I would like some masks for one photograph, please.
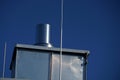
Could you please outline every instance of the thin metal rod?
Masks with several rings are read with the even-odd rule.
[[[6,51],[7,43],[5,42],[4,50],[4,54],[3,67],[3,76],[2,76],[4,79],[5,73],[6,61]]]
[[[61,22],[60,27],[60,65],[59,76],[59,80],[63,79],[62,78],[62,42],[63,38],[62,40],[63,36],[63,20],[64,14],[63,16],[64,10],[64,2],[65,1],[61,0],[61,19],[60,24]]]

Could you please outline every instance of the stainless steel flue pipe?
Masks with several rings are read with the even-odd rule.
[[[50,25],[48,24],[39,24],[38,23],[37,28],[36,32],[37,30],[36,35],[36,45],[44,46],[48,47],[52,47],[52,45],[50,43]]]

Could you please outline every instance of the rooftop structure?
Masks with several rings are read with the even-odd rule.
[[[31,80],[58,80],[59,78],[59,68],[60,62],[59,64],[60,52],[60,48],[48,47],[32,45],[18,44],[15,47],[10,68],[12,72],[12,78],[14,78],[23,79],[23,78]],[[86,80],[86,69],[87,57],[89,53],[89,51],[85,50],[66,49],[65,49],[63,49],[63,53],[62,58],[63,58],[62,67],[62,80]]]
[[[61,50],[61,48],[57,48],[53,47],[50,43],[50,37],[49,33],[50,29],[50,25],[48,24],[39,24],[37,27],[37,32],[36,43],[35,45],[17,44],[16,45],[14,49],[13,55],[12,58],[10,67],[11,73],[11,79],[9,78],[1,78],[0,80],[59,80],[60,74],[60,67],[62,63],[61,73],[61,80],[86,80],[87,60],[88,54],[89,56],[89,52],[88,50],[84,50],[68,49],[62,48],[62,54],[60,54]],[[60,60],[62,56],[62,62]]]

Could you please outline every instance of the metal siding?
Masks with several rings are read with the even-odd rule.
[[[35,51],[31,51],[25,50],[20,49],[19,51],[18,49],[18,53],[16,59],[17,57],[16,61],[17,61],[16,65],[17,69],[16,72],[17,70],[16,78],[24,78],[32,80],[41,80],[39,79],[44,80],[48,80],[49,76],[49,66],[50,68],[49,62],[50,64],[49,60],[50,62],[49,58],[50,54],[48,54],[48,52]]]
[[[62,60],[62,80],[85,80],[86,78],[86,74],[85,76],[86,72],[85,65],[84,66],[85,60],[86,59],[82,56],[80,56],[76,55],[78,56],[74,55],[67,55],[63,53]],[[60,59],[59,54],[53,54],[52,57],[52,63],[53,61],[52,66],[52,80],[59,80],[59,65],[60,67],[59,59],[59,57]]]
[[[18,44],[16,47],[13,55],[11,67],[13,68],[12,71],[13,74],[11,75],[15,75],[15,78],[23,79],[36,80],[57,80],[58,77],[56,76],[59,76],[59,64],[56,65],[57,67],[56,71],[55,69],[54,62],[56,61],[53,61],[55,55],[56,56],[59,58],[59,48],[50,48],[38,46],[26,45],[22,45]],[[72,73],[71,74],[70,65],[66,70],[64,65],[63,68],[63,76],[62,74],[63,78],[61,79],[66,80],[66,79],[69,80],[73,80],[71,79],[78,80],[86,80],[86,65],[87,58],[89,51],[79,50],[67,49],[63,49],[63,63],[69,61],[74,60],[70,58],[72,58],[77,57],[75,58],[79,57],[79,64],[78,63],[77,65],[79,65],[79,69],[79,73],[77,75],[79,74],[78,79],[75,77],[76,75]],[[80,72],[80,69],[84,70],[82,71],[84,72]],[[82,66],[80,65],[85,64],[84,66]],[[73,66],[76,65],[76,64],[73,65]],[[78,54],[73,54],[76,53]],[[83,57],[83,61],[82,59]],[[76,66],[77,68],[78,66]],[[73,79],[72,77],[73,75]]]

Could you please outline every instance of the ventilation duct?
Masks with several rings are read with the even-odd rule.
[[[36,36],[36,45],[44,46],[48,47],[52,47],[52,45],[50,43],[50,25],[48,24],[39,24],[37,25]]]

